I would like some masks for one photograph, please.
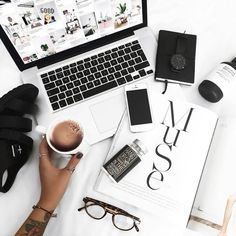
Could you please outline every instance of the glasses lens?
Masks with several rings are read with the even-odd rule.
[[[106,212],[105,212],[104,208],[99,205],[93,204],[88,204],[86,207],[86,212],[92,217],[96,219],[99,219],[103,218]]]
[[[114,216],[114,223],[116,227],[122,230],[129,230],[133,228],[134,224],[134,220],[131,218],[127,216],[119,214],[115,215]]]

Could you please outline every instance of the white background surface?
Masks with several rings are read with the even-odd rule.
[[[197,45],[195,83],[192,87],[182,87],[187,100],[210,108],[218,113],[222,125],[218,130],[219,135],[224,134],[220,141],[215,141],[217,147],[220,151],[220,155],[213,151],[208,160],[200,193],[197,198],[197,205],[205,209],[208,218],[218,223],[222,220],[223,208],[228,194],[235,191],[235,185],[233,175],[233,171],[236,161],[233,157],[233,141],[236,135],[235,130],[231,130],[236,125],[236,99],[235,86],[220,103],[210,104],[201,98],[197,90],[198,85],[214,67],[223,61],[229,61],[236,56],[236,19],[235,14],[236,4],[235,0],[200,0],[196,1],[190,0],[148,0],[148,12],[149,24],[157,37],[160,29],[191,33],[197,34]],[[78,213],[76,209],[82,205],[82,198],[86,196],[93,196],[110,202],[112,200],[94,192],[92,188],[109,146],[110,140],[107,140],[93,147],[89,155],[83,159],[74,173],[69,188],[57,210],[59,217],[51,220],[44,235],[56,235],[65,236],[84,235],[88,236],[99,235],[156,235],[156,223],[154,218],[146,213],[130,207],[129,210],[143,219],[140,233],[131,232],[127,233],[120,232],[113,227],[109,216],[99,222],[89,218],[84,212]],[[0,236],[12,236],[31,211],[31,207],[37,202],[40,189],[38,172],[37,141],[35,141],[35,151],[25,166],[21,169],[13,186],[7,194],[0,194]],[[0,47],[0,86],[1,94],[20,83],[20,73],[1,42]],[[186,232],[186,235],[216,235],[216,232],[205,227],[199,227],[191,222],[190,226],[201,234]],[[113,201],[111,202],[121,207],[128,207],[121,203]],[[222,171],[221,167],[224,162],[229,163]],[[218,184],[211,184],[218,179],[222,180]],[[34,139],[38,138],[33,132]],[[211,197],[213,191],[215,198]],[[222,188],[220,194],[218,188]],[[223,151],[227,148],[227,153]]]

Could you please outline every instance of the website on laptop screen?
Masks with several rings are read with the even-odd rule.
[[[134,26],[143,23],[142,4],[142,0],[37,0],[33,1],[19,0],[12,0],[11,3],[7,3],[0,8],[0,22],[2,27],[24,63],[26,64],[37,60],[91,41]]]

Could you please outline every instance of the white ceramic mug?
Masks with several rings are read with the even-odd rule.
[[[90,147],[89,143],[85,140],[83,127],[82,127],[81,123],[73,118],[66,117],[60,117],[58,118],[57,118],[50,123],[48,127],[45,127],[40,125],[36,126],[36,130],[38,133],[46,135],[46,137],[48,144],[52,150],[53,150],[57,153],[67,156],[67,155],[71,155],[75,154],[79,152],[83,153],[84,157],[88,152]],[[55,127],[60,123],[64,122],[66,121],[73,121],[77,123],[82,131],[83,135],[82,141],[81,142],[77,147],[72,150],[67,151],[63,151],[59,150],[52,145],[51,139],[52,133]]]

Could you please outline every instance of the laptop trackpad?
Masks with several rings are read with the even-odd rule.
[[[116,129],[118,125],[124,111],[125,107],[124,93],[120,94],[105,100],[92,105],[90,107],[91,112],[96,125],[99,132],[101,133],[106,132],[113,129]]]

